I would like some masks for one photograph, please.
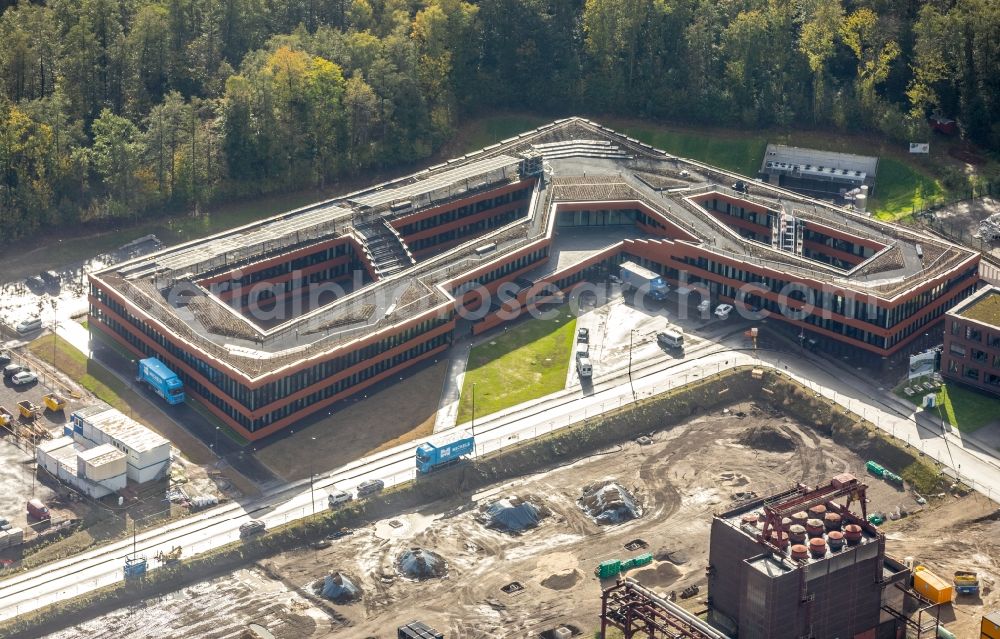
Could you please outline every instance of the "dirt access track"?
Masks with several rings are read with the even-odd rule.
[[[209,639],[237,639],[254,623],[278,639],[395,637],[396,626],[418,618],[453,638],[531,637],[565,624],[590,637],[597,625],[601,585],[593,570],[603,560],[653,552],[653,564],[627,573],[660,593],[679,592],[689,585],[700,585],[700,594],[681,603],[695,611],[704,607],[707,542],[712,514],[727,507],[736,493],[751,491],[763,496],[798,481],[816,485],[845,470],[866,478],[872,510],[919,510],[911,494],[864,474],[865,459],[810,428],[746,403],[704,414],[653,434],[650,446],[626,441],[562,466],[490,487],[473,495],[463,494],[376,522],[332,542],[329,547],[294,550],[230,574],[145,602],[142,607],[124,608],[49,636],[55,639],[126,639],[179,637]],[[988,584],[994,583],[1000,571],[995,564],[997,523],[988,518],[996,506],[980,496],[945,497],[902,520],[886,522],[890,553],[912,557],[943,574],[960,567],[974,566]],[[599,526],[576,505],[585,484],[611,479],[635,495],[644,512],[639,519],[613,526]],[[530,499],[552,514],[517,537],[485,527],[479,520],[482,506],[509,495]],[[396,568],[398,554],[415,547],[434,551],[447,561],[447,575],[418,582],[403,577]],[[971,636],[981,610],[995,607],[998,597],[990,588],[982,600],[958,603],[944,614],[957,636]],[[362,589],[361,599],[340,605],[315,596],[312,585],[332,571],[341,572]],[[626,551],[625,544],[640,538],[649,547]],[[501,588],[516,580],[524,589],[508,595]]]

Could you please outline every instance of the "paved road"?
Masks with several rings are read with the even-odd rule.
[[[707,342],[688,353],[683,361],[662,357],[633,362],[631,385],[623,368],[595,378],[593,388],[566,390],[476,421],[477,455],[491,453],[507,445],[530,439],[639,399],[648,397],[735,366],[752,364],[781,370],[909,443],[956,471],[977,490],[988,495],[1000,488],[1000,468],[990,454],[962,447],[960,438],[907,411],[906,407],[838,368],[838,363],[811,360],[774,351],[731,350],[743,347],[740,335],[728,335],[718,343]],[[238,526],[251,518],[262,519],[271,527],[324,508],[325,494],[334,482],[341,489],[352,488],[365,478],[380,478],[390,485],[414,479],[413,445],[407,444],[368,458],[357,460],[316,481],[312,492],[308,481],[275,489],[256,500],[223,505],[184,520],[138,535],[137,552],[150,558],[159,550],[166,551],[179,544],[187,557],[238,540]],[[53,563],[0,582],[0,620],[121,580],[124,557],[131,552],[131,540],[112,544],[60,562]]]

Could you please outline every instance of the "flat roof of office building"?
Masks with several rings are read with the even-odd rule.
[[[979,291],[950,310],[949,314],[957,315],[993,326],[1000,327],[1000,288],[993,286],[987,286]]]
[[[174,338],[252,380],[324,354],[454,302],[444,283],[554,235],[553,213],[557,206],[594,202],[634,203],[655,212],[689,236],[682,240],[711,253],[883,299],[892,299],[975,256],[975,252],[914,230],[886,223],[767,184],[751,182],[753,194],[735,192],[728,186],[746,178],[695,161],[679,158],[580,117],[560,120],[411,175],[106,268],[90,276],[126,300],[132,313],[158,321]],[[387,221],[520,181],[520,162],[540,157],[544,161],[546,179],[533,187],[527,217],[479,235],[323,305],[267,327],[261,327],[198,284],[200,280],[338,237],[359,237],[354,226],[380,219]],[[745,238],[697,203],[714,194],[745,200],[774,212],[789,211],[801,220],[872,241],[885,248],[848,270]],[[564,250],[546,268],[558,270],[587,256]],[[195,305],[169,302],[175,285],[201,300]],[[475,249],[494,242],[496,250],[483,254]],[[645,236],[636,228],[635,240]]]

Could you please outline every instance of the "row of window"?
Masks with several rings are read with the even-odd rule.
[[[211,285],[215,289],[229,282],[231,286],[246,286],[260,281],[273,279],[296,270],[300,270],[349,254],[354,255],[354,244],[348,240],[344,241],[333,246],[271,266],[243,273],[239,279],[228,280]]]
[[[964,358],[968,356],[972,361],[982,364],[986,364],[991,366],[996,369],[1000,369],[1000,354],[992,356],[988,353],[979,349],[973,348],[967,349],[965,345],[956,342],[952,342],[949,347],[949,352],[957,358]]]
[[[585,226],[608,226],[631,225],[636,223],[639,213],[634,209],[621,209],[615,210],[573,211],[560,211],[557,216],[556,225],[560,227]]]
[[[967,324],[961,321],[953,319],[951,322],[951,334],[954,336],[963,336],[966,341],[985,343],[990,347],[995,348],[1000,348],[1000,333],[985,333],[979,328],[975,326]]]
[[[885,328],[890,328],[911,318],[924,307],[929,305],[952,288],[960,286],[967,289],[977,276],[976,266],[940,284],[889,310],[883,307],[856,299],[851,294],[843,295],[834,291],[816,290],[801,283],[766,276],[713,260],[703,256],[695,257],[674,258],[685,264],[737,281],[756,284],[774,293],[785,292],[790,299],[806,302],[820,309]]]
[[[438,347],[450,343],[452,332],[446,332],[431,339],[420,343],[404,352],[387,359],[380,360],[371,366],[329,385],[323,387],[305,397],[300,398],[281,407],[256,420],[247,427],[253,431],[275,422],[304,409],[316,403],[338,394],[383,372],[387,371]]]
[[[451,242],[465,237],[482,233],[486,231],[506,225],[527,214],[527,207],[521,207],[501,214],[448,230],[436,235],[411,241],[407,239],[407,244],[412,251],[420,251],[436,245]]]
[[[506,204],[510,202],[527,198],[533,189],[529,187],[488,198],[430,216],[398,227],[399,234],[405,236],[457,220]]]
[[[979,382],[981,373],[980,368],[973,366],[960,363],[952,358],[948,365],[948,371],[955,375],[960,375],[964,378],[970,381]],[[987,373],[983,380],[987,383],[1000,386],[1000,377],[992,373]]]
[[[487,284],[544,259],[548,256],[549,248],[546,246],[518,258],[512,262],[506,263],[490,271],[463,283],[452,289],[452,295],[459,299],[465,293],[476,288]]]
[[[409,341],[421,334],[435,329],[451,321],[450,315],[434,317],[359,349],[348,352],[341,356],[324,361],[253,390],[238,382],[185,349],[179,348],[157,331],[152,330],[147,324],[127,311],[125,307],[105,294],[100,288],[92,287],[92,294],[119,317],[110,317],[93,306],[90,312],[147,355],[156,354],[132,333],[137,330],[174,357],[196,370],[211,382],[221,392],[249,410],[255,410],[330,377],[365,360],[374,359],[380,354]],[[127,325],[121,323],[118,319],[123,319]]]

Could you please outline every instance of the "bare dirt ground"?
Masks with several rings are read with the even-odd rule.
[[[728,507],[734,492],[751,491],[763,495],[799,481],[816,485],[845,470],[867,479],[871,510],[920,510],[910,494],[864,474],[865,460],[811,430],[784,419],[757,414],[747,404],[656,434],[648,447],[629,442],[557,469],[520,478],[475,495],[458,497],[379,522],[332,542],[329,548],[295,550],[251,568],[150,602],[138,610],[124,609],[51,636],[55,639],[169,637],[235,639],[253,623],[264,627],[276,638],[394,638],[396,626],[418,618],[454,638],[532,637],[564,623],[590,634],[597,626],[601,584],[593,572],[600,561],[652,552],[653,564],[627,573],[659,592],[668,593],[696,583],[702,593],[682,603],[695,611],[703,607],[707,542],[712,514]],[[886,523],[890,552],[898,557],[911,556],[945,576],[960,566],[975,566],[989,586],[982,600],[959,602],[941,617],[953,619],[957,636],[970,636],[981,610],[998,604],[992,586],[1000,572],[995,562],[997,521],[976,519],[994,512],[996,505],[977,496],[962,498],[944,497],[910,517]],[[599,526],[576,505],[585,484],[612,478],[637,497],[644,511],[640,519],[614,526]],[[481,507],[502,496],[532,497],[552,513],[539,526],[516,537],[484,527],[477,518]],[[416,583],[401,576],[395,565],[399,553],[414,547],[432,550],[447,560],[447,576]],[[362,588],[361,601],[338,605],[315,597],[310,586],[332,571],[342,572]],[[647,542],[647,549],[626,550],[624,545],[637,538]],[[517,580],[524,589],[511,596],[500,589]],[[762,426],[772,429],[747,438],[749,429]],[[784,452],[750,448],[740,440]]]
[[[369,391],[338,405],[338,409],[318,419],[311,420],[301,427],[290,428],[288,434],[267,444],[256,452],[257,459],[277,475],[288,481],[306,478],[313,473],[326,472],[364,456],[431,434],[448,365],[447,359],[443,357],[438,360],[406,372],[388,384],[380,384],[374,392]]]

